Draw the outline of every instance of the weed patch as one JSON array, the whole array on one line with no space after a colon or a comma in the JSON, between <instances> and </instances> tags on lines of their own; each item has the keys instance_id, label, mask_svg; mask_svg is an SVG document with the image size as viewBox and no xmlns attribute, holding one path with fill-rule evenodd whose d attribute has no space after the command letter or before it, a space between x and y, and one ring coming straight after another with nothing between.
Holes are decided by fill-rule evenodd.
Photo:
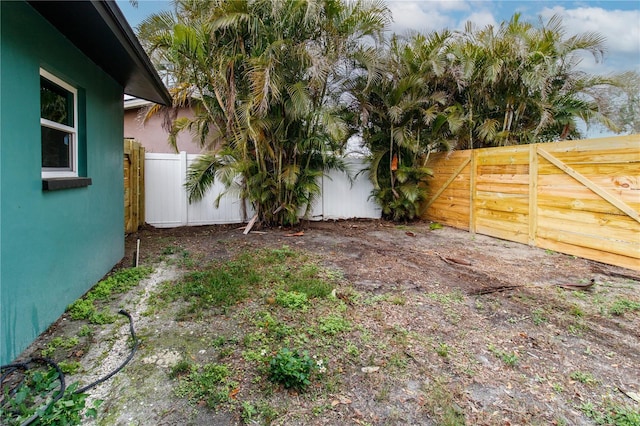
<instances>
[{"instance_id":1,"label":"weed patch","mask_svg":"<svg viewBox=\"0 0 640 426\"><path fill-rule=\"evenodd\" d=\"M628 299L621 299L614 302L610 308L609 311L612 315L621 316L628 312L640 311L640 302L635 302Z\"/></svg>"},{"instance_id":2,"label":"weed patch","mask_svg":"<svg viewBox=\"0 0 640 426\"><path fill-rule=\"evenodd\" d=\"M446 384L443 378L436 378L433 382L428 385L423 385L422 389L425 394L425 407L427 411L436 421L438 425L449 426L458 426L466 424L464 413L460 406L455 402L455 394Z\"/></svg>"},{"instance_id":3,"label":"weed patch","mask_svg":"<svg viewBox=\"0 0 640 426\"><path fill-rule=\"evenodd\" d=\"M584 384L591 385L595 384L598 382L596 381L591 373L579 371L574 372L569 375L571 379L579 382Z\"/></svg>"},{"instance_id":4,"label":"weed patch","mask_svg":"<svg viewBox=\"0 0 640 426\"><path fill-rule=\"evenodd\" d=\"M629 426L635 426L640 425L640 411L631 408L610 403L606 403L600 406L597 406L589 402L580 405L580 409L585 415L591 419L598 425Z\"/></svg>"},{"instance_id":5,"label":"weed patch","mask_svg":"<svg viewBox=\"0 0 640 426\"><path fill-rule=\"evenodd\" d=\"M534 324L534 325L539 326L549 321L549 320L546 313L544 309L540 308L536 308L536 309L532 311L532 313L531 317Z\"/></svg>"},{"instance_id":6,"label":"weed patch","mask_svg":"<svg viewBox=\"0 0 640 426\"><path fill-rule=\"evenodd\" d=\"M445 343L440 342L436 349L436 353L440 356L444 358L448 358L450 349L448 345Z\"/></svg>"},{"instance_id":7,"label":"weed patch","mask_svg":"<svg viewBox=\"0 0 640 426\"><path fill-rule=\"evenodd\" d=\"M340 316L336 315L329 315L329 316L321 318L317 321L319 322L318 329L322 332L329 335L334 336L338 333L351 330L351 324L346 320Z\"/></svg>"},{"instance_id":8,"label":"weed patch","mask_svg":"<svg viewBox=\"0 0 640 426\"><path fill-rule=\"evenodd\" d=\"M230 372L227 366L219 364L205 364L203 367L191 366L189 374L182 376L179 384L175 391L177 396L187 398L191 404L196 404L204 401L209 408L215 408L218 404L230 401L230 393L238 384L229 380ZM184 368L184 364L180 364L180 369Z\"/></svg>"},{"instance_id":9,"label":"weed patch","mask_svg":"<svg viewBox=\"0 0 640 426\"><path fill-rule=\"evenodd\" d=\"M110 313L106 307L101 313L95 305L95 301L108 301L117 294L121 294L125 293L137 285L139 281L150 275L153 269L149 267L138 267L123 269L116 272L112 275L96 284L83 298L77 300L68 306L67 310L72 320L87 320L93 324L101 324L114 323L116 316Z\"/></svg>"},{"instance_id":10,"label":"weed patch","mask_svg":"<svg viewBox=\"0 0 640 426\"><path fill-rule=\"evenodd\" d=\"M66 349L70 349L74 347L79 343L79 339L76 337L54 337L48 344L46 348L41 351L41 356L44 358L51 358L58 348Z\"/></svg>"},{"instance_id":11,"label":"weed patch","mask_svg":"<svg viewBox=\"0 0 640 426\"><path fill-rule=\"evenodd\" d=\"M502 360L506 365L510 367L514 367L518 362L519 358L516 352L512 352L504 351L497 348L492 344L488 345L488 350L498 358Z\"/></svg>"},{"instance_id":12,"label":"weed patch","mask_svg":"<svg viewBox=\"0 0 640 426\"><path fill-rule=\"evenodd\" d=\"M449 293L427 293L426 296L430 299L444 305L449 305L458 303L462 303L464 300L464 296L461 291L456 290Z\"/></svg>"},{"instance_id":13,"label":"weed patch","mask_svg":"<svg viewBox=\"0 0 640 426\"><path fill-rule=\"evenodd\" d=\"M148 314L164 308L170 303L180 300L186 301L187 305L177 316L182 320L201 316L204 312L216 307L224 310L245 300L257 290L268 287L276 291L275 303L291 309L305 309L309 299L329 296L334 284L322 279L323 271L301 254L295 252L286 246L278 249L265 249L241 253L234 260L202 270L189 273L175 283L168 282L161 285L158 291L151 296Z\"/></svg>"},{"instance_id":14,"label":"weed patch","mask_svg":"<svg viewBox=\"0 0 640 426\"><path fill-rule=\"evenodd\" d=\"M102 401L96 400L91 407L87 407L86 400L89 394L76 392L80 384L76 382L67 387L61 397L53 403L53 396L59 392L60 385L58 372L52 368L45 370L38 369L28 370L19 386L10 393L8 388L2 388L3 402L0 408L0 416L3 425L10 426L28 424L32 424L33 416L37 414L35 425L81 425L86 418L96 418L97 410Z\"/></svg>"},{"instance_id":15,"label":"weed patch","mask_svg":"<svg viewBox=\"0 0 640 426\"><path fill-rule=\"evenodd\" d=\"M277 304L284 307L289 309L306 311L309 305L309 302L307 294L293 291L281 291L276 294L275 300Z\"/></svg>"}]
</instances>

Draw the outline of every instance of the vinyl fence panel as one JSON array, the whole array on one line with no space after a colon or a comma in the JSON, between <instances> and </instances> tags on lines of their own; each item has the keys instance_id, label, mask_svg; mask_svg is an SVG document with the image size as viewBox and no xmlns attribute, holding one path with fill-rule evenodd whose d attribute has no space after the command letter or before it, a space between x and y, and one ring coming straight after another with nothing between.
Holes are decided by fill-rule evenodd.
<instances>
[{"instance_id":1,"label":"vinyl fence panel","mask_svg":"<svg viewBox=\"0 0 640 426\"><path fill-rule=\"evenodd\" d=\"M314 210L312 220L328 220L357 218L376 219L381 218L381 209L374 201L369 199L373 187L366 173L359 173L366 165L365 160L358 158L347 159L348 173L337 171L333 171L322 178L322 211Z\"/></svg>"},{"instance_id":2,"label":"vinyl fence panel","mask_svg":"<svg viewBox=\"0 0 640 426\"><path fill-rule=\"evenodd\" d=\"M168 227L242 223L252 217L253 213L248 202L246 216L243 217L242 201L234 194L224 195L220 200L219 207L215 207L215 200L225 187L217 181L199 202L189 203L184 184L188 167L199 156L183 153L177 154L146 154L145 165L146 194L145 198L146 222L156 227ZM351 181L346 173L333 170L319 182L323 192L313 205L309 216L311 220L366 218L380 219L382 211L374 202L368 199L371 192L372 186L365 174L361 174ZM348 159L349 173L352 178L366 166L364 159Z\"/></svg>"},{"instance_id":3,"label":"vinyl fence panel","mask_svg":"<svg viewBox=\"0 0 640 426\"><path fill-rule=\"evenodd\" d=\"M165 154L145 153L145 179L148 183L145 187L145 206L147 223L157 227L174 227L186 225L186 213L187 197L183 186L186 175L186 153L176 154Z\"/></svg>"},{"instance_id":4,"label":"vinyl fence panel","mask_svg":"<svg viewBox=\"0 0 640 426\"><path fill-rule=\"evenodd\" d=\"M247 219L242 217L242 200L235 196L231 195L226 195L221 197L218 208L216 205L216 197L225 190L224 185L216 180L210 189L200 201L189 204L187 203L187 217L185 225L190 226L218 224L241 223ZM187 168L197 159L198 155L192 154L187 154ZM254 213L248 210L246 214L250 217ZM186 190L185 197L187 197Z\"/></svg>"}]
</instances>

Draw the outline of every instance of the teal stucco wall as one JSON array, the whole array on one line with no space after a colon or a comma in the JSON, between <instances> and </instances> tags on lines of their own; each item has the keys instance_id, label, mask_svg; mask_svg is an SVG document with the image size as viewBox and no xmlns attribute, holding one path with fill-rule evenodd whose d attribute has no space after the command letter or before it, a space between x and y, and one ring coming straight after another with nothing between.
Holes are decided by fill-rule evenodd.
<instances>
[{"instance_id":1,"label":"teal stucco wall","mask_svg":"<svg viewBox=\"0 0 640 426\"><path fill-rule=\"evenodd\" d=\"M26 3L1 1L0 6L1 45L0 50L0 181L1 185L0 206L0 359L2 366L12 361L62 314L68 305L87 291L124 256L123 205L123 127L122 87L92 62ZM79 89L80 147L80 175L91 178L93 183L89 187L49 191L42 191L39 73L41 66Z\"/></svg>"}]
</instances>

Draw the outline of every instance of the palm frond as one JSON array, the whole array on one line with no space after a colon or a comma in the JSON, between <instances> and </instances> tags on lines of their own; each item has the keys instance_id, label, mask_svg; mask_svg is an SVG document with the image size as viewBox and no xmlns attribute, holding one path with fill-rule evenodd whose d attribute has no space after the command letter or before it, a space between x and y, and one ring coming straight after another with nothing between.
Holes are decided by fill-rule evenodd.
<instances>
[{"instance_id":1,"label":"palm frond","mask_svg":"<svg viewBox=\"0 0 640 426\"><path fill-rule=\"evenodd\" d=\"M220 165L215 156L209 154L205 154L198 157L188 168L186 181L184 185L188 195L189 202L193 202L201 200L214 182L216 168Z\"/></svg>"}]
</instances>

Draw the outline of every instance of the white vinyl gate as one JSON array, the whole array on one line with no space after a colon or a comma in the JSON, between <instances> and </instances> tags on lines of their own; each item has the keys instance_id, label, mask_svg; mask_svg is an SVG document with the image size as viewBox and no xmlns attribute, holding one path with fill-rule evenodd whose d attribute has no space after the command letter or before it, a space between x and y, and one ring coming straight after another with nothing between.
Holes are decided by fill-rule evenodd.
<instances>
[{"instance_id":1,"label":"white vinyl gate","mask_svg":"<svg viewBox=\"0 0 640 426\"><path fill-rule=\"evenodd\" d=\"M225 187L217 181L201 201L189 204L184 185L188 167L199 156L182 152L178 154L165 154L147 153L145 157L145 208L146 222L153 226L166 228L170 227L241 223L252 216L251 206L247 203L247 218L242 217L242 201L236 196L228 194L221 198L219 207L215 208L215 199ZM373 186L364 173L355 178L356 174L365 167L364 159L356 158L347 158L349 174L356 179L352 183L344 172L332 171L321 179L322 192L313 206L310 216L310 220L326 220L359 218L380 219L381 210L369 197Z\"/></svg>"}]
</instances>

